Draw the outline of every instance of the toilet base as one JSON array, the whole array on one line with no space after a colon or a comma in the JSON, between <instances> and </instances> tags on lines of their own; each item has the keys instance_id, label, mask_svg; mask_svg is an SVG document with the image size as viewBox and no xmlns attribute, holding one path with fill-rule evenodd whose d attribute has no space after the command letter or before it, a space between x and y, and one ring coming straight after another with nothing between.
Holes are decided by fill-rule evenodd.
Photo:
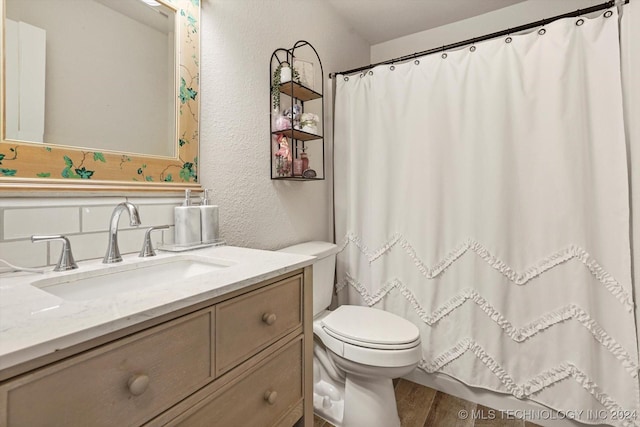
<instances>
[{"instance_id":1,"label":"toilet base","mask_svg":"<svg viewBox=\"0 0 640 427\"><path fill-rule=\"evenodd\" d=\"M352 374L347 374L345 385L345 400L348 404L344 408L342 427L400 427L400 420L398 414L394 390L393 383L391 378L373 377L365 377Z\"/></svg>"},{"instance_id":2,"label":"toilet base","mask_svg":"<svg viewBox=\"0 0 640 427\"><path fill-rule=\"evenodd\" d=\"M338 397L332 398L325 390L334 386L324 381L314 384L314 413L331 424L337 427L342 427L343 425L342 421L344 409L344 393L341 393Z\"/></svg>"}]
</instances>

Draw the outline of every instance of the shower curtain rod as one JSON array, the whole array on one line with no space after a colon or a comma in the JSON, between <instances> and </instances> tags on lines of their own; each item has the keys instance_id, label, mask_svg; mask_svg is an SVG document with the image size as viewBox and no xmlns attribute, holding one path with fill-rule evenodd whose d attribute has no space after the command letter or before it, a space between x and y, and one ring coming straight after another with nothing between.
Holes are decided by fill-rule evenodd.
<instances>
[{"instance_id":1,"label":"shower curtain rod","mask_svg":"<svg viewBox=\"0 0 640 427\"><path fill-rule=\"evenodd\" d=\"M479 42L516 33L541 26L544 26L554 21L565 18L577 17L582 15L591 13L610 8L617 4L628 4L629 0L619 1L611 0L604 3L583 9L580 9L560 15L501 31L443 46L392 59L345 71L328 74L330 79L339 74L350 74L370 69L379 65L393 64L424 56L431 54L462 47L467 45L471 45Z\"/></svg>"}]
</instances>

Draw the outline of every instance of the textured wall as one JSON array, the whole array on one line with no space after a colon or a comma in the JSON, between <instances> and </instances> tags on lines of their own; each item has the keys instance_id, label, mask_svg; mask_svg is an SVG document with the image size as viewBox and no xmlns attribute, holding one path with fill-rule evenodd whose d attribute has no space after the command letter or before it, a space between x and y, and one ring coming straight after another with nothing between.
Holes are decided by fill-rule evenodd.
<instances>
[{"instance_id":1,"label":"textured wall","mask_svg":"<svg viewBox=\"0 0 640 427\"><path fill-rule=\"evenodd\" d=\"M332 220L331 163L326 164L327 180L315 182L270 181L270 154L269 117L270 87L269 64L272 51L280 47L291 47L296 40L306 39L318 50L325 72L325 131L326 157L331 158L331 88L328 73L358 66L369 62L369 45L350 30L326 3L316 0L204 0L202 5L201 146L199 175L203 186L214 190L214 202L219 205L222 237L230 244L268 249L275 249L310 239L327 240L333 239ZM317 159L310 159L314 167Z\"/></svg>"}]
</instances>

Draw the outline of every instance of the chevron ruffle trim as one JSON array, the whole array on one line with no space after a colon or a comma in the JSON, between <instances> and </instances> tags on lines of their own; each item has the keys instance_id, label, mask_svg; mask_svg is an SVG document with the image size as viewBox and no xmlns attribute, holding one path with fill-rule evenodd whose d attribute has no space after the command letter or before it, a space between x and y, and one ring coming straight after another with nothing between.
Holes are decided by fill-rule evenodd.
<instances>
[{"instance_id":1,"label":"chevron ruffle trim","mask_svg":"<svg viewBox=\"0 0 640 427\"><path fill-rule=\"evenodd\" d=\"M440 370L470 350L502 383L508 392L520 399L526 398L556 383L571 377L577 382L611 413L619 414L625 412L624 408L607 394L603 392L595 382L571 362L564 362L553 368L544 371L522 384L517 384L513 378L488 354L484 351L480 345L471 338L463 338L453 347L430 361L422 360L418 366L429 374ZM638 426L630 419L625 419L620 422L621 426Z\"/></svg>"},{"instance_id":2,"label":"chevron ruffle trim","mask_svg":"<svg viewBox=\"0 0 640 427\"><path fill-rule=\"evenodd\" d=\"M403 297L407 299L423 322L430 326L435 324L468 301L472 301L492 320L501 327L506 335L516 342L521 343L541 332L556 325L573 319L585 327L600 344L619 360L624 368L636 379L638 372L638 366L633 357L590 316L584 309L575 304L569 304L544 314L518 329L474 289L466 288L435 309L432 313L427 313L411 290L398 279L390 281L373 295L370 295L364 286L348 274L346 274L344 285L339 285L340 290L348 284L358 291L366 305L372 306L379 302L393 289L398 289Z\"/></svg>"},{"instance_id":3,"label":"chevron ruffle trim","mask_svg":"<svg viewBox=\"0 0 640 427\"><path fill-rule=\"evenodd\" d=\"M603 268L588 252L576 245L571 245L544 258L533 266L526 269L522 272L518 272L494 255L480 243L472 239L469 239L449 253L432 267L428 267L418 256L409 242L398 233L394 234L390 240L377 250L370 252L357 235L348 232L339 248L341 253L352 241L371 263L378 259L398 244L404 249L422 275L428 279L432 279L440 275L465 253L470 250L474 252L488 264L517 285L525 285L532 279L561 264L575 258L584 264L595 278L615 297L623 304L628 312L633 312L634 304L631 296L616 279Z\"/></svg>"}]
</instances>

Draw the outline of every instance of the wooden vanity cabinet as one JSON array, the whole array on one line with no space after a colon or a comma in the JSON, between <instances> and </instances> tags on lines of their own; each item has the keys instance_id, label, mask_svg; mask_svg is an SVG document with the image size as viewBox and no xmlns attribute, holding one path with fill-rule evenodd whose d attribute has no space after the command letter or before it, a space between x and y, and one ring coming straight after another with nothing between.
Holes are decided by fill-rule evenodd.
<instances>
[{"instance_id":1,"label":"wooden vanity cabinet","mask_svg":"<svg viewBox=\"0 0 640 427\"><path fill-rule=\"evenodd\" d=\"M165 316L159 324L157 320L120 332L109 342L53 362L48 357L42 365L0 383L0 427L77 426L216 426L233 427L302 426L309 427L313 425L311 267L299 270Z\"/></svg>"}]
</instances>

